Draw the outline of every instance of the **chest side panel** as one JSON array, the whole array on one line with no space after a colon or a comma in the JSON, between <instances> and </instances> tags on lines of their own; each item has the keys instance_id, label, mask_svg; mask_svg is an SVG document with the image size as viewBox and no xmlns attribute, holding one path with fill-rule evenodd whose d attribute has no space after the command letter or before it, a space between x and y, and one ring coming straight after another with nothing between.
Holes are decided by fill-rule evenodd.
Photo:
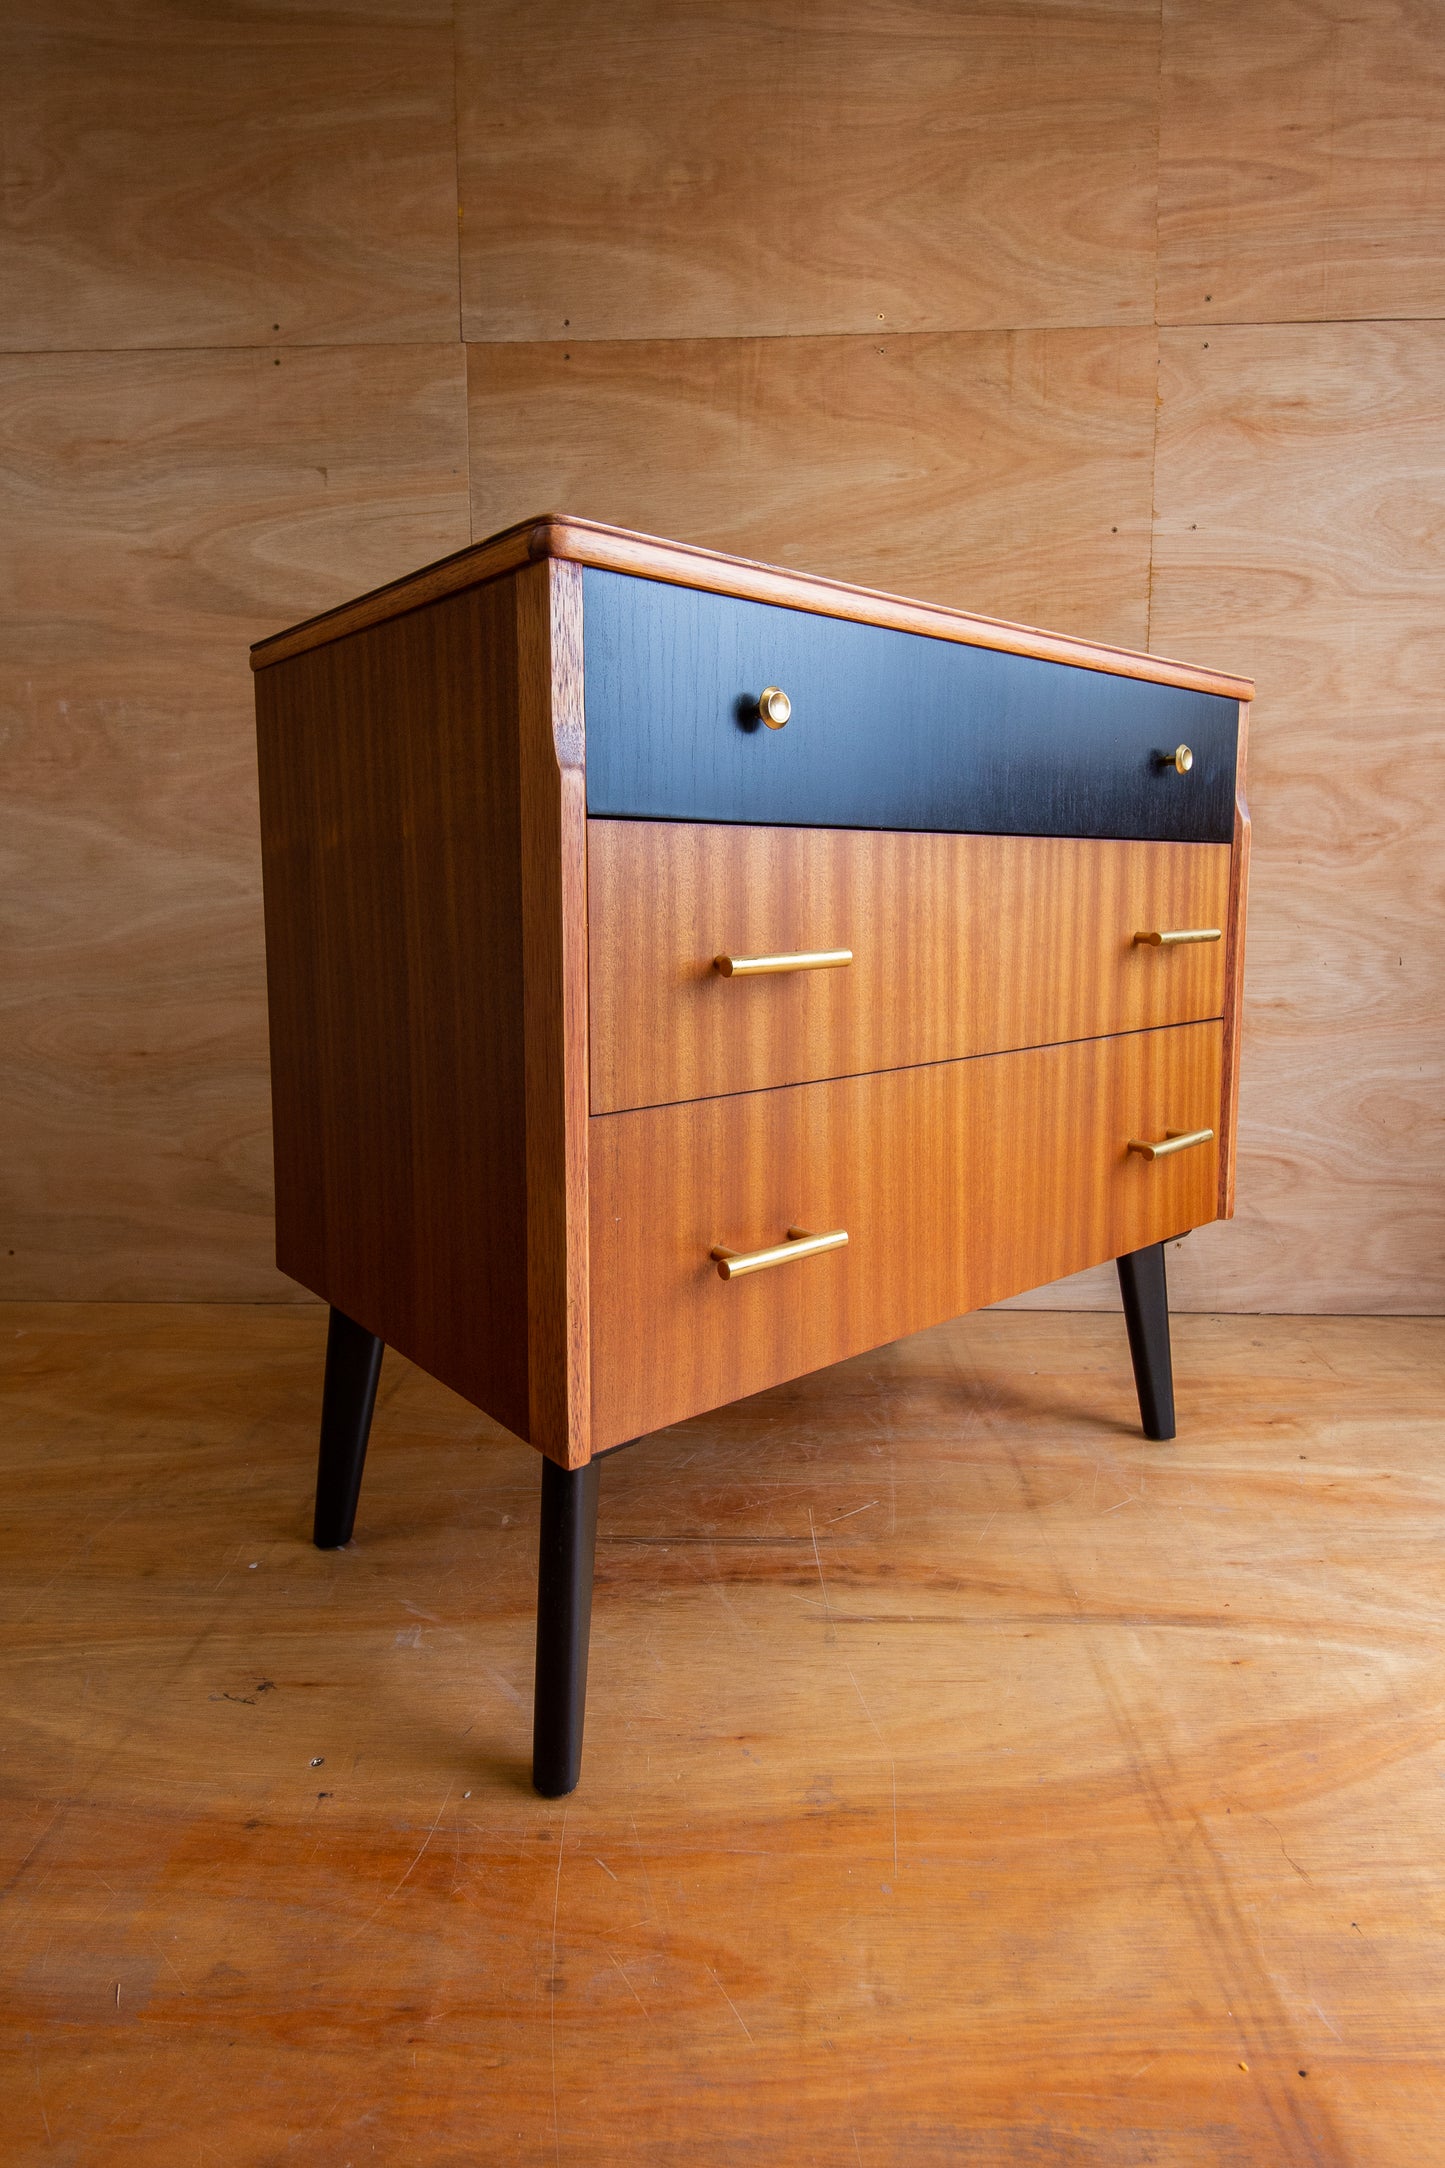
<instances>
[{"instance_id":1,"label":"chest side panel","mask_svg":"<svg viewBox=\"0 0 1445 2168\"><path fill-rule=\"evenodd\" d=\"M256 677L273 1092L279 1266L524 1436L528 1425L527 1250L515 611L509 581L451 598L260 671Z\"/></svg>"}]
</instances>

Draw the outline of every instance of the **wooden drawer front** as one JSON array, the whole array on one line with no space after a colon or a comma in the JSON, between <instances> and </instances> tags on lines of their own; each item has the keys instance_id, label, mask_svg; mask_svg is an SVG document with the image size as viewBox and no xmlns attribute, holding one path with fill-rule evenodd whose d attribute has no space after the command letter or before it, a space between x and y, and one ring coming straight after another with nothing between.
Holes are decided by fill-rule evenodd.
<instances>
[{"instance_id":1,"label":"wooden drawer front","mask_svg":"<svg viewBox=\"0 0 1445 2168\"><path fill-rule=\"evenodd\" d=\"M1216 1213L1217 1145L1211 1142L1150 1163L1128 1151L1129 1140L1219 1126L1221 1026L1215 1022L591 1118L590 1127L590 1262L594 1447L603 1448L1213 1219ZM782 1242L789 1227L848 1231L848 1246L723 1283L708 1256L716 1243L743 1252Z\"/></svg>"},{"instance_id":2,"label":"wooden drawer front","mask_svg":"<svg viewBox=\"0 0 1445 2168\"><path fill-rule=\"evenodd\" d=\"M597 816L1228 843L1233 833L1238 704L1211 694L587 568L583 577L588 811ZM762 727L755 703L765 687L778 686L792 699L792 717L781 730ZM1193 748L1193 771L1181 776L1156 758L1184 743Z\"/></svg>"},{"instance_id":3,"label":"wooden drawer front","mask_svg":"<svg viewBox=\"0 0 1445 2168\"><path fill-rule=\"evenodd\" d=\"M1231 858L1227 847L592 820L589 824L588 869L591 1110L600 1113L1215 1017L1223 1010L1225 942L1164 947L1135 944L1136 932L1225 928ZM852 965L760 976L721 977L713 957L852 949Z\"/></svg>"}]
</instances>

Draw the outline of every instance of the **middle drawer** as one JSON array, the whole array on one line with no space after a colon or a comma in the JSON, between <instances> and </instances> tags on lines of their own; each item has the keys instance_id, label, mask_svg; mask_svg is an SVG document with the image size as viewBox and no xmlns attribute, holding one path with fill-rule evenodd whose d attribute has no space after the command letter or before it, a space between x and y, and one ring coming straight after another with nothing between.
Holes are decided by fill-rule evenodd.
<instances>
[{"instance_id":1,"label":"middle drawer","mask_svg":"<svg viewBox=\"0 0 1445 2168\"><path fill-rule=\"evenodd\" d=\"M1229 846L591 819L588 824L589 1011L592 1112L598 1114L1209 1019L1223 1014ZM724 977L713 960L847 951L848 965ZM1220 939L1156 944L1136 936L1212 932Z\"/></svg>"}]
</instances>

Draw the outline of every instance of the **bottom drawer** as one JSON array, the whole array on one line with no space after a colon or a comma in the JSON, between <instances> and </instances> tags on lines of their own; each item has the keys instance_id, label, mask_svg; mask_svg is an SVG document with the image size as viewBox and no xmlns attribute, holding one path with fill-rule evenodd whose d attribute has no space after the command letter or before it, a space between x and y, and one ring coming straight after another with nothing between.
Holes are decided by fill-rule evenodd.
<instances>
[{"instance_id":1,"label":"bottom drawer","mask_svg":"<svg viewBox=\"0 0 1445 2168\"><path fill-rule=\"evenodd\" d=\"M1201 1224L1217 1216L1218 1140L1149 1161L1128 1144L1220 1125L1222 1025L1209 1022L594 1117L589 1122L593 1446L596 1451ZM847 1245L723 1282L709 1253L718 1244L740 1254L783 1243L789 1227L848 1231Z\"/></svg>"}]
</instances>

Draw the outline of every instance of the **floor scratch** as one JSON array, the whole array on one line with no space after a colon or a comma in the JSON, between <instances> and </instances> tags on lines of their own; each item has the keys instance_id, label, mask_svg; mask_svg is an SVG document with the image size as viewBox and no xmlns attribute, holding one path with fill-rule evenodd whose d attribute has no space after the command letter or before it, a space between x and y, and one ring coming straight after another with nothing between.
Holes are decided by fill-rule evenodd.
<instances>
[{"instance_id":1,"label":"floor scratch","mask_svg":"<svg viewBox=\"0 0 1445 2168\"><path fill-rule=\"evenodd\" d=\"M622 1978L646 2017L650 2017L650 2013L639 1996L625 1969L615 1955L609 1952L609 1960Z\"/></svg>"},{"instance_id":2,"label":"floor scratch","mask_svg":"<svg viewBox=\"0 0 1445 2168\"><path fill-rule=\"evenodd\" d=\"M753 2037L736 2005L724 1986L714 1968L708 1966L708 1970L723 1997L731 2010L750 2045L755 2045Z\"/></svg>"},{"instance_id":3,"label":"floor scratch","mask_svg":"<svg viewBox=\"0 0 1445 2168\"><path fill-rule=\"evenodd\" d=\"M447 1790L436 1817L408 1866L396 1884L378 1904L368 1918L359 1925L347 1940L354 1940L369 1927L388 1903L392 1901L408 1880L430 1845L441 1823L455 1785L454 1777L448 1784Z\"/></svg>"},{"instance_id":4,"label":"floor scratch","mask_svg":"<svg viewBox=\"0 0 1445 2168\"><path fill-rule=\"evenodd\" d=\"M831 1608L819 1550L812 1508L808 1507L808 1518L813 1551L821 1589L825 1615L830 1625L832 1624Z\"/></svg>"},{"instance_id":5,"label":"floor scratch","mask_svg":"<svg viewBox=\"0 0 1445 2168\"><path fill-rule=\"evenodd\" d=\"M54 2142L41 2088L39 2056L38 2048L32 2047L34 2086L44 2125L47 2142L53 2149Z\"/></svg>"},{"instance_id":6,"label":"floor scratch","mask_svg":"<svg viewBox=\"0 0 1445 2168\"><path fill-rule=\"evenodd\" d=\"M395 1897L414 1871L434 1838L444 1815L455 1783L453 1778L449 1782L443 1801L435 1819L407 1868L384 1902L389 1902Z\"/></svg>"},{"instance_id":7,"label":"floor scratch","mask_svg":"<svg viewBox=\"0 0 1445 2168\"><path fill-rule=\"evenodd\" d=\"M66 1811L66 1804L63 1800L55 1808L45 1825L28 1848L5 1886L5 1895L14 1891L34 1855L44 1843L50 1832Z\"/></svg>"}]
</instances>

